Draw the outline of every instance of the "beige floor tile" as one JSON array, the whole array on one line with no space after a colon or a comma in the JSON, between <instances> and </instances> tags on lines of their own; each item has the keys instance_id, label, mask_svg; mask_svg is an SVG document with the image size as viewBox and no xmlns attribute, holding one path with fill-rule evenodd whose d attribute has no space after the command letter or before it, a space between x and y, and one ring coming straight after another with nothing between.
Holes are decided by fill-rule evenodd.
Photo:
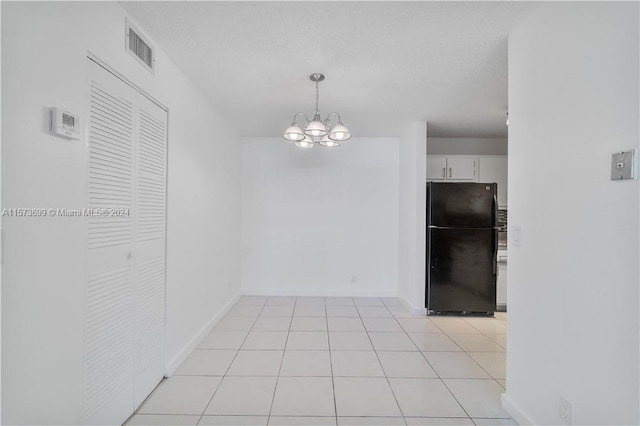
<instances>
[{"instance_id":1,"label":"beige floor tile","mask_svg":"<svg viewBox=\"0 0 640 426\"><path fill-rule=\"evenodd\" d=\"M291 331L327 331L327 319L324 317L296 317L294 316L291 323Z\"/></svg>"},{"instance_id":2,"label":"beige floor tile","mask_svg":"<svg viewBox=\"0 0 640 426\"><path fill-rule=\"evenodd\" d=\"M503 334L507 332L505 324L499 320L491 318L466 318L465 321L478 330L483 333L503 333Z\"/></svg>"},{"instance_id":3,"label":"beige floor tile","mask_svg":"<svg viewBox=\"0 0 640 426\"><path fill-rule=\"evenodd\" d=\"M415 332L420 333L440 333L441 331L430 319L424 318L398 318L398 322L401 326L407 333L411 333Z\"/></svg>"},{"instance_id":4,"label":"beige floor tile","mask_svg":"<svg viewBox=\"0 0 640 426\"><path fill-rule=\"evenodd\" d=\"M268 416L203 416L197 426L266 426L268 421Z\"/></svg>"},{"instance_id":5,"label":"beige floor tile","mask_svg":"<svg viewBox=\"0 0 640 426\"><path fill-rule=\"evenodd\" d=\"M403 330L398 323L394 318L374 318L368 317L362 319L362 320L367 331L372 332L403 332Z\"/></svg>"},{"instance_id":6,"label":"beige floor tile","mask_svg":"<svg viewBox=\"0 0 640 426\"><path fill-rule=\"evenodd\" d=\"M256 321L253 327L252 331L288 331L290 327L291 319L290 317L259 317Z\"/></svg>"},{"instance_id":7,"label":"beige floor tile","mask_svg":"<svg viewBox=\"0 0 640 426\"><path fill-rule=\"evenodd\" d=\"M260 316L264 317L269 316L274 317L272 316L279 317L277 316L292 317L294 310L294 305L271 305L267 304L261 311Z\"/></svg>"},{"instance_id":8,"label":"beige floor tile","mask_svg":"<svg viewBox=\"0 0 640 426\"><path fill-rule=\"evenodd\" d=\"M222 379L221 377L203 376L174 376L163 381L139 410L139 414L163 414L180 415L184 414L201 415L204 411L209 401L216 390Z\"/></svg>"},{"instance_id":9,"label":"beige floor tile","mask_svg":"<svg viewBox=\"0 0 640 426\"><path fill-rule=\"evenodd\" d=\"M504 348L488 337L484 335L475 333L473 334L466 334L448 333L448 336L459 346L466 352L476 352L480 351L487 352L504 352Z\"/></svg>"},{"instance_id":10,"label":"beige floor tile","mask_svg":"<svg viewBox=\"0 0 640 426\"><path fill-rule=\"evenodd\" d=\"M242 349L247 350L284 350L288 333L284 331L251 331L242 346Z\"/></svg>"},{"instance_id":11,"label":"beige floor tile","mask_svg":"<svg viewBox=\"0 0 640 426\"><path fill-rule=\"evenodd\" d=\"M384 377L384 372L381 367L375 352L371 351L332 351L331 356L332 368L334 377Z\"/></svg>"},{"instance_id":12,"label":"beige floor tile","mask_svg":"<svg viewBox=\"0 0 640 426\"><path fill-rule=\"evenodd\" d=\"M269 297L266 303L266 305L273 306L294 306L297 298L292 296L288 296L284 297Z\"/></svg>"},{"instance_id":13,"label":"beige floor tile","mask_svg":"<svg viewBox=\"0 0 640 426\"><path fill-rule=\"evenodd\" d=\"M393 417L402 416L386 378L365 378L343 377L334 377L335 397L338 416L387 417Z\"/></svg>"},{"instance_id":14,"label":"beige floor tile","mask_svg":"<svg viewBox=\"0 0 640 426\"><path fill-rule=\"evenodd\" d=\"M495 379L506 379L506 353L492 352L470 352L469 355L472 358Z\"/></svg>"},{"instance_id":15,"label":"beige floor tile","mask_svg":"<svg viewBox=\"0 0 640 426\"><path fill-rule=\"evenodd\" d=\"M227 374L230 376L278 376L283 355L283 351L269 350L240 350L237 354Z\"/></svg>"},{"instance_id":16,"label":"beige floor tile","mask_svg":"<svg viewBox=\"0 0 640 426\"><path fill-rule=\"evenodd\" d=\"M466 417L465 412L440 379L409 379L391 378L389 381L402 411L405 416L444 417Z\"/></svg>"},{"instance_id":17,"label":"beige floor tile","mask_svg":"<svg viewBox=\"0 0 640 426\"><path fill-rule=\"evenodd\" d=\"M437 326L445 333L479 333L479 331L462 318L452 317L430 317L431 321Z\"/></svg>"},{"instance_id":18,"label":"beige floor tile","mask_svg":"<svg viewBox=\"0 0 640 426\"><path fill-rule=\"evenodd\" d=\"M337 332L329 331L330 346L332 351L337 350L368 350L372 351L374 350L370 340L369 335L365 332Z\"/></svg>"},{"instance_id":19,"label":"beige floor tile","mask_svg":"<svg viewBox=\"0 0 640 426\"><path fill-rule=\"evenodd\" d=\"M282 376L331 377L331 363L329 351L316 351L304 350L302 351L285 351L280 374Z\"/></svg>"},{"instance_id":20,"label":"beige floor tile","mask_svg":"<svg viewBox=\"0 0 640 426\"><path fill-rule=\"evenodd\" d=\"M336 426L336 417L285 417L271 416L269 420L269 426Z\"/></svg>"},{"instance_id":21,"label":"beige floor tile","mask_svg":"<svg viewBox=\"0 0 640 426\"><path fill-rule=\"evenodd\" d=\"M423 352L430 364L441 378L490 378L486 371L477 364L470 356L463 352Z\"/></svg>"},{"instance_id":22,"label":"beige floor tile","mask_svg":"<svg viewBox=\"0 0 640 426\"><path fill-rule=\"evenodd\" d=\"M264 296L244 296L238 301L237 305L259 305L261 306L267 303L268 297Z\"/></svg>"},{"instance_id":23,"label":"beige floor tile","mask_svg":"<svg viewBox=\"0 0 640 426\"><path fill-rule=\"evenodd\" d=\"M354 297L353 300L356 306L360 307L371 306L376 306L383 307L385 306L382 301L378 298L374 297Z\"/></svg>"},{"instance_id":24,"label":"beige floor tile","mask_svg":"<svg viewBox=\"0 0 640 426\"><path fill-rule=\"evenodd\" d=\"M290 331L286 347L287 350L329 350L328 339L328 333L323 331Z\"/></svg>"},{"instance_id":25,"label":"beige floor tile","mask_svg":"<svg viewBox=\"0 0 640 426\"><path fill-rule=\"evenodd\" d=\"M325 304L327 307L330 306L350 306L355 307L355 305L352 298L344 297L325 297Z\"/></svg>"},{"instance_id":26,"label":"beige floor tile","mask_svg":"<svg viewBox=\"0 0 640 426\"><path fill-rule=\"evenodd\" d=\"M409 426L474 426L473 422L470 418L466 417L464 418L406 418L407 424Z\"/></svg>"},{"instance_id":27,"label":"beige floor tile","mask_svg":"<svg viewBox=\"0 0 640 426\"><path fill-rule=\"evenodd\" d=\"M369 332L369 336L376 351L416 351L418 350L415 345L405 333L385 332Z\"/></svg>"},{"instance_id":28,"label":"beige floor tile","mask_svg":"<svg viewBox=\"0 0 640 426\"><path fill-rule=\"evenodd\" d=\"M355 318L331 317L327 318L328 326L329 331L365 331L365 329L362 321L359 317Z\"/></svg>"},{"instance_id":29,"label":"beige floor tile","mask_svg":"<svg viewBox=\"0 0 640 426\"><path fill-rule=\"evenodd\" d=\"M332 379L327 377L280 377L278 381L271 411L271 415L276 416L335 416L334 393L333 388Z\"/></svg>"},{"instance_id":30,"label":"beige floor tile","mask_svg":"<svg viewBox=\"0 0 640 426\"><path fill-rule=\"evenodd\" d=\"M463 351L449 336L444 333L409 333L410 337L420 351L448 351L452 352L457 351Z\"/></svg>"},{"instance_id":31,"label":"beige floor tile","mask_svg":"<svg viewBox=\"0 0 640 426\"><path fill-rule=\"evenodd\" d=\"M353 306L326 306L327 317L346 317L359 318L359 314L357 309Z\"/></svg>"},{"instance_id":32,"label":"beige floor tile","mask_svg":"<svg viewBox=\"0 0 640 426\"><path fill-rule=\"evenodd\" d=\"M501 408L501 394L505 391L495 380L475 379L444 379L446 385L471 418L507 418L511 417Z\"/></svg>"},{"instance_id":33,"label":"beige floor tile","mask_svg":"<svg viewBox=\"0 0 640 426\"><path fill-rule=\"evenodd\" d=\"M341 426L404 426L405 423L402 417L338 417L338 425Z\"/></svg>"},{"instance_id":34,"label":"beige floor tile","mask_svg":"<svg viewBox=\"0 0 640 426\"><path fill-rule=\"evenodd\" d=\"M297 317L326 317L326 310L324 305L320 306L314 305L296 305L293 315Z\"/></svg>"},{"instance_id":35,"label":"beige floor tile","mask_svg":"<svg viewBox=\"0 0 640 426\"><path fill-rule=\"evenodd\" d=\"M227 376L222 381L205 412L206 415L220 415L235 416L233 415L265 416L269 414L277 377L233 377Z\"/></svg>"},{"instance_id":36,"label":"beige floor tile","mask_svg":"<svg viewBox=\"0 0 640 426\"><path fill-rule=\"evenodd\" d=\"M438 376L425 359L422 353L418 352L407 352L381 351L377 353L381 364L387 377L406 378L437 378Z\"/></svg>"},{"instance_id":37,"label":"beige floor tile","mask_svg":"<svg viewBox=\"0 0 640 426\"><path fill-rule=\"evenodd\" d=\"M357 310L362 318L392 318L392 315L386 307L382 306L357 306Z\"/></svg>"}]
</instances>

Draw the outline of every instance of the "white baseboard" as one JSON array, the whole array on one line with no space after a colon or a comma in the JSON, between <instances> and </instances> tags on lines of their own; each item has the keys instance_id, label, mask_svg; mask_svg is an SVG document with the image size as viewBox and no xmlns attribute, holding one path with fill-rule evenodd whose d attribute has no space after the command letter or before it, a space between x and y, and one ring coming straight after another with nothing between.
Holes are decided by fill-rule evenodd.
<instances>
[{"instance_id":1,"label":"white baseboard","mask_svg":"<svg viewBox=\"0 0 640 426\"><path fill-rule=\"evenodd\" d=\"M503 409L520 425L532 425L537 424L527 414L523 412L517 404L511 399L507 393L502 393L501 398L501 404Z\"/></svg>"},{"instance_id":2,"label":"white baseboard","mask_svg":"<svg viewBox=\"0 0 640 426\"><path fill-rule=\"evenodd\" d=\"M426 308L424 307L416 307L411 304L407 299L401 296L398 296L398 298L405 307L405 308L409 310L412 314L420 316L426 316L427 312Z\"/></svg>"},{"instance_id":3,"label":"white baseboard","mask_svg":"<svg viewBox=\"0 0 640 426\"><path fill-rule=\"evenodd\" d=\"M205 325L168 363L165 369L165 377L170 377L202 341L211 331L224 316L235 304L240 298L242 294L239 291L228 303L221 308L219 312L214 315L212 319L208 321Z\"/></svg>"},{"instance_id":4,"label":"white baseboard","mask_svg":"<svg viewBox=\"0 0 640 426\"><path fill-rule=\"evenodd\" d=\"M242 295L259 296L282 296L321 297L397 297L397 293L393 289L389 290L385 289L339 289L309 290L294 288L289 289L285 288L275 289L251 288L242 288Z\"/></svg>"}]
</instances>

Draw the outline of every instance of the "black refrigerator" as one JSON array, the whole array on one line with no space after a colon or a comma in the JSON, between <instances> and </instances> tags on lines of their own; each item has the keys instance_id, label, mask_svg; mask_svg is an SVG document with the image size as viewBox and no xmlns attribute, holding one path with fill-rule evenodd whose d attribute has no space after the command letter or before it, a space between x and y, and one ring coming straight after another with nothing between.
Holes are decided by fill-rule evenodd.
<instances>
[{"instance_id":1,"label":"black refrigerator","mask_svg":"<svg viewBox=\"0 0 640 426\"><path fill-rule=\"evenodd\" d=\"M427 313L432 314L450 314L493 315L496 309L497 251L498 238L497 215L497 183L449 183L427 182L426 302Z\"/></svg>"}]
</instances>

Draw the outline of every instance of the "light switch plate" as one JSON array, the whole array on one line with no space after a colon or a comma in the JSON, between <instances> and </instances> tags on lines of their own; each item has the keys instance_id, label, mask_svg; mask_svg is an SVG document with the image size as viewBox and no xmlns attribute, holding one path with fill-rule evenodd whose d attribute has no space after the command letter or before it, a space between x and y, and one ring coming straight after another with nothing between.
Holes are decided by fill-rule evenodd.
<instances>
[{"instance_id":1,"label":"light switch plate","mask_svg":"<svg viewBox=\"0 0 640 426\"><path fill-rule=\"evenodd\" d=\"M522 226L520 225L514 225L513 228L513 234L512 241L513 245L518 246L522 246L523 244Z\"/></svg>"},{"instance_id":2,"label":"light switch plate","mask_svg":"<svg viewBox=\"0 0 640 426\"><path fill-rule=\"evenodd\" d=\"M613 153L611 159L611 180L617 180L636 179L636 149L635 149Z\"/></svg>"}]
</instances>

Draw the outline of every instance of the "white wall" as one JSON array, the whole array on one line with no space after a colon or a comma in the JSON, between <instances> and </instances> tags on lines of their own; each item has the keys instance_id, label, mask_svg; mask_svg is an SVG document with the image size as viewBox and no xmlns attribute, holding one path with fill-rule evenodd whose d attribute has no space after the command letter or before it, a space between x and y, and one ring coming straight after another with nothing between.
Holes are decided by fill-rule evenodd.
<instances>
[{"instance_id":1,"label":"white wall","mask_svg":"<svg viewBox=\"0 0 640 426\"><path fill-rule=\"evenodd\" d=\"M242 185L242 286L244 294L284 295L397 296L398 191L398 140L393 138L355 138L334 149L319 147L308 150L299 149L281 138L245 138L243 142Z\"/></svg>"},{"instance_id":2,"label":"white wall","mask_svg":"<svg viewBox=\"0 0 640 426\"><path fill-rule=\"evenodd\" d=\"M427 141L427 151L428 155L507 155L507 138L433 138L429 137Z\"/></svg>"},{"instance_id":3,"label":"white wall","mask_svg":"<svg viewBox=\"0 0 640 426\"><path fill-rule=\"evenodd\" d=\"M559 414L559 396L575 404L575 424L638 424L639 379L639 180L619 182L610 181L610 155L615 151L639 147L639 56L638 3L608 3L568 2L543 6L509 35L509 262L507 392L503 401L517 420L543 424L562 424ZM522 246L514 245L514 226L522 226Z\"/></svg>"},{"instance_id":4,"label":"white wall","mask_svg":"<svg viewBox=\"0 0 640 426\"><path fill-rule=\"evenodd\" d=\"M399 171L399 222L398 265L399 297L408 307L416 313L425 313L426 219L426 168L427 122L413 122L403 125L399 153L400 166Z\"/></svg>"},{"instance_id":5,"label":"white wall","mask_svg":"<svg viewBox=\"0 0 640 426\"><path fill-rule=\"evenodd\" d=\"M204 326L240 291L240 139L200 93L162 52L158 51L155 76L148 73L124 49L125 12L118 4L105 2L41 3L2 3L2 208L34 207L75 208L85 206L87 137L76 142L47 135L48 107L58 106L79 114L85 127L88 115L88 74L87 51L90 51L169 107L167 307L167 359L175 365ZM4 217L2 225L6 232L5 259L2 270L2 424L78 424L83 422L83 312L85 221L77 218L51 218L33 219Z\"/></svg>"}]
</instances>

